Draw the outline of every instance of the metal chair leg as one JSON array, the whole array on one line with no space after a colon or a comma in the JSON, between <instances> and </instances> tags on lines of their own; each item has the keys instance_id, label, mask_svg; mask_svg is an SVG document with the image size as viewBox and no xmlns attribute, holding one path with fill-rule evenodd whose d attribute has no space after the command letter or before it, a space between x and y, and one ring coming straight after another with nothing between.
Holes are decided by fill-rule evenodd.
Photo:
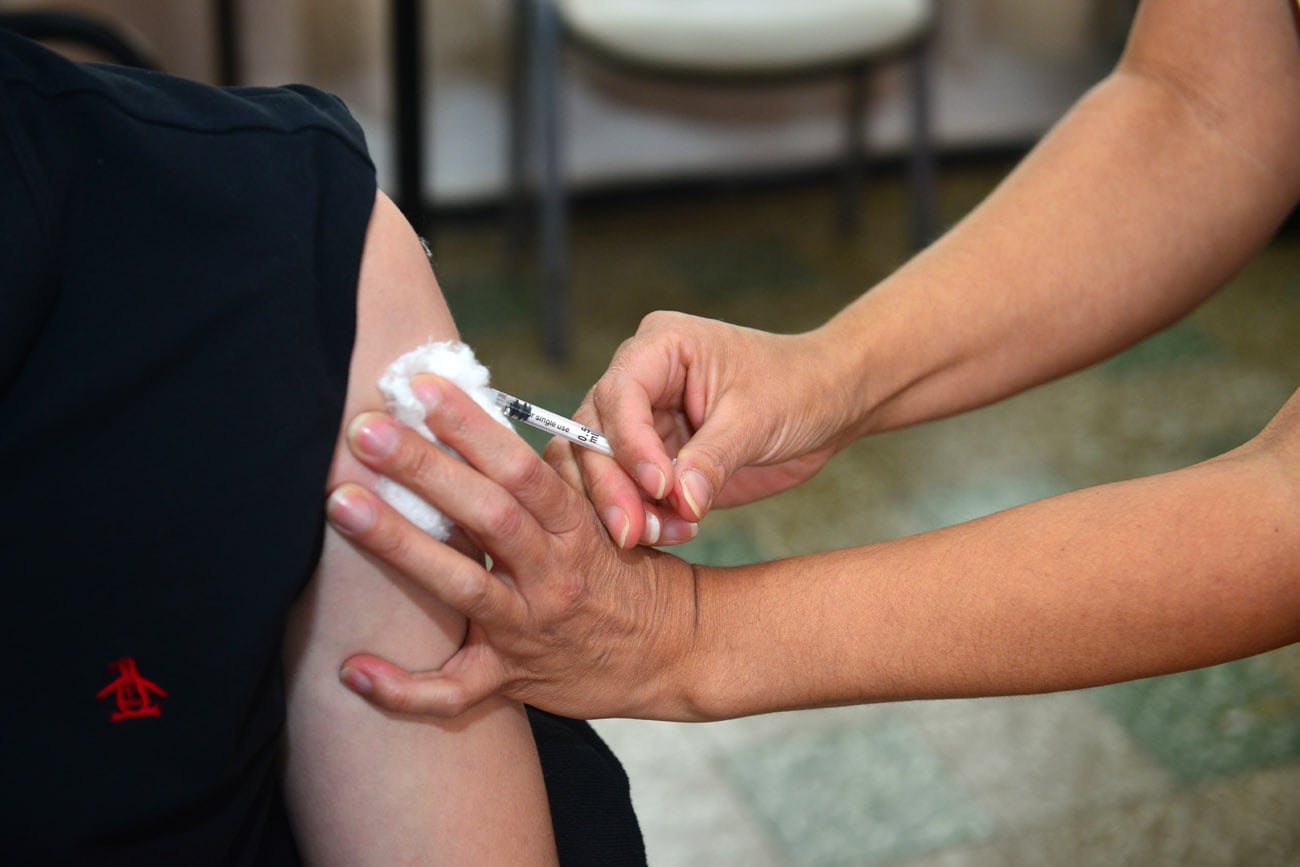
<instances>
[{"instance_id":1,"label":"metal chair leg","mask_svg":"<svg viewBox=\"0 0 1300 867\"><path fill-rule=\"evenodd\" d=\"M912 137L909 161L910 210L909 218L913 248L918 250L926 246L935 238L935 160L931 126L931 88L930 73L931 51L928 44L922 44L912 56L910 73L912 98Z\"/></svg>"},{"instance_id":2,"label":"metal chair leg","mask_svg":"<svg viewBox=\"0 0 1300 867\"><path fill-rule=\"evenodd\" d=\"M866 166L865 159L865 135L864 128L867 93L865 68L854 68L847 78L845 141L845 149L842 160L839 194L837 226L842 234L847 235L857 229L860 221L860 203L865 183Z\"/></svg>"},{"instance_id":3,"label":"metal chair leg","mask_svg":"<svg viewBox=\"0 0 1300 867\"><path fill-rule=\"evenodd\" d=\"M393 0L391 12L390 35L394 56L392 71L395 115L397 119L395 150L397 165L397 203L409 222L428 237L431 231L425 225L423 176L425 160L423 89L423 53L421 47L421 17L419 0Z\"/></svg>"},{"instance_id":4,"label":"metal chair leg","mask_svg":"<svg viewBox=\"0 0 1300 867\"><path fill-rule=\"evenodd\" d=\"M241 25L237 0L216 0L213 8L218 44L218 73L221 84L228 86L236 86L243 82L243 67L240 37Z\"/></svg>"},{"instance_id":5,"label":"metal chair leg","mask_svg":"<svg viewBox=\"0 0 1300 867\"><path fill-rule=\"evenodd\" d=\"M564 186L562 152L563 141L560 91L562 26L548 0L533 0L533 80L536 100L533 105L541 154L541 186L538 208L542 319L545 352L552 360L563 361L568 357L569 325L569 239L567 205Z\"/></svg>"},{"instance_id":6,"label":"metal chair leg","mask_svg":"<svg viewBox=\"0 0 1300 867\"><path fill-rule=\"evenodd\" d=\"M528 152L533 115L531 111L529 81L533 65L532 0L513 0L511 11L509 50L509 87L506 124L507 136L507 188L504 210L504 233L508 250L517 254L524 249L531 223L529 212L529 173Z\"/></svg>"}]
</instances>

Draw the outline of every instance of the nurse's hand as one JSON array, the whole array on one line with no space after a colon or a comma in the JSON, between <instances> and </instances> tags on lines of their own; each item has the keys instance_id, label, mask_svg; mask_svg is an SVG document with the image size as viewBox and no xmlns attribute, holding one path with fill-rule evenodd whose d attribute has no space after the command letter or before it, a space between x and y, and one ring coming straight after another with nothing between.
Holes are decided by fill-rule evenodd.
<instances>
[{"instance_id":1,"label":"nurse's hand","mask_svg":"<svg viewBox=\"0 0 1300 867\"><path fill-rule=\"evenodd\" d=\"M420 532L367 488L349 483L332 492L327 510L331 523L355 543L408 578L411 594L426 594L465 615L470 620L462 648L438 670L411 672L366 653L348 658L341 672L342 681L377 705L392 712L451 716L496 693L558 713L579 718L632 715L689 717L689 708L675 709L671 683L685 681L695 613L694 569L676 557L645 548L622 551L611 541L579 485L571 455L554 470L522 439L497 423L455 386L439 377L417 377L412 386L428 408L428 428L464 458L463 464L383 414L360 415L348 429L349 447L364 464L422 496L450 518L492 559L489 566Z\"/></svg>"},{"instance_id":2,"label":"nurse's hand","mask_svg":"<svg viewBox=\"0 0 1300 867\"><path fill-rule=\"evenodd\" d=\"M816 474L832 455L855 437L855 426L864 410L849 367L841 362L853 355L822 330L796 335L780 335L681 313L657 312L645 317L635 336L623 343L575 416L578 421L604 433L614 450L614 459L583 450L575 454L586 491L620 547L673 544L691 539L698 523L711 508L745 504L792 488Z\"/></svg>"}]
</instances>

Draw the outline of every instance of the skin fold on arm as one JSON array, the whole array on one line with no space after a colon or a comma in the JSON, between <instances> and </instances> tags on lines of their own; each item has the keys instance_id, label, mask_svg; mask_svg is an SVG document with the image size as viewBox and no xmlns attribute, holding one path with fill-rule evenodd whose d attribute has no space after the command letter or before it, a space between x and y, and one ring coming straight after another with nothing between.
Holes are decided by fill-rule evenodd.
<instances>
[{"instance_id":1,"label":"skin fold on arm","mask_svg":"<svg viewBox=\"0 0 1300 867\"><path fill-rule=\"evenodd\" d=\"M377 647L412 665L426 665L450 656L461 643L465 620L433 600L418 596L388 568L361 553L333 530L328 530L318 571L294 609L285 651L288 686L286 790L300 848L313 864L554 864L555 856L548 807L532 735L521 707L499 698L492 700L457 718L444 721L409 718L383 712L359 700L338 684L338 662L359 647ZM454 339L456 330L418 240L395 206L380 193L367 232L359 279L357 336L351 361L345 420L363 410L383 407L375 382L395 357L429 339ZM341 434L330 476L330 487L346 481L372 482L375 477L351 456Z\"/></svg>"}]
</instances>

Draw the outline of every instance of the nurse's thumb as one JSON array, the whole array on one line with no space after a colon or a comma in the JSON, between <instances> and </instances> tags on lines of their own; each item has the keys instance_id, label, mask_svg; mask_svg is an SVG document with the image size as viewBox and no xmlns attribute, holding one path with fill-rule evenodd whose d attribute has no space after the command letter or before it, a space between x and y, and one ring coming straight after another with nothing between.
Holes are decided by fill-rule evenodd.
<instances>
[{"instance_id":1,"label":"nurse's thumb","mask_svg":"<svg viewBox=\"0 0 1300 867\"><path fill-rule=\"evenodd\" d=\"M745 426L724 423L715 417L698 430L681 449L675 461L675 479L671 500L678 513L684 518L697 522L702 519L734 473L751 460Z\"/></svg>"}]
</instances>

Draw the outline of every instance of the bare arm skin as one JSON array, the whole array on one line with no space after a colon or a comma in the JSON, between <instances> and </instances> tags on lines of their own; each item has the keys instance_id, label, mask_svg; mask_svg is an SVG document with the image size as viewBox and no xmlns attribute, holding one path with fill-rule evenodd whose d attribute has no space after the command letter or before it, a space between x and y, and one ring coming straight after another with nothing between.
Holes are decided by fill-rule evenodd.
<instances>
[{"instance_id":1,"label":"bare arm skin","mask_svg":"<svg viewBox=\"0 0 1300 867\"><path fill-rule=\"evenodd\" d=\"M289 681L286 784L296 836L307 860L314 864L554 864L556 859L546 798L531 732L521 708L502 699L489 700L462 717L446 721L406 718L381 712L339 686L338 662L360 647L377 648L410 666L447 659L462 642L464 619L431 599L413 598L400 578L329 529L317 573L294 610L285 653ZM357 338L351 361L345 418L383 405L374 383L390 360L430 338L454 338L456 330L417 239L395 206L380 193L368 229L359 278ZM341 435L330 477L331 486L347 481L373 482L374 476L351 457Z\"/></svg>"},{"instance_id":2,"label":"bare arm skin","mask_svg":"<svg viewBox=\"0 0 1300 867\"><path fill-rule=\"evenodd\" d=\"M1085 687L1217 664L1300 641L1300 394L1296 395L1260 436L1234 452L1184 470L1070 493L916 537L725 572L702 569L698 577L699 610L695 649L704 663L681 692L692 715L711 717L773 709L772 692L785 707L896 699L1040 692ZM775 650L798 665L772 664ZM764 656L768 665L745 662Z\"/></svg>"},{"instance_id":3,"label":"bare arm skin","mask_svg":"<svg viewBox=\"0 0 1300 867\"><path fill-rule=\"evenodd\" d=\"M1142 4L1119 68L1083 99L989 198L946 239L849 307L827 330L851 354L852 333L867 328L877 346L862 347L855 365L869 409L858 433L897 427L982 405L1103 359L1177 320L1221 287L1265 245L1300 197L1300 40L1292 4L1260 0L1239 4L1150 0ZM908 340L908 352L889 338ZM904 365L884 363L903 355Z\"/></svg>"},{"instance_id":4,"label":"bare arm skin","mask_svg":"<svg viewBox=\"0 0 1300 867\"><path fill-rule=\"evenodd\" d=\"M773 335L679 314L654 313L618 352L577 417L607 433L618 459L579 455L587 488L614 538L655 542L644 530L641 501L666 492L673 510L652 507L665 525L672 511L694 522L714 504L731 506L784 490L814 474L836 450L863 434L895 428L978 407L1092 363L1174 322L1216 290L1262 248L1300 195L1300 45L1294 4L1273 0L1228 4L1205 0L1148 0L1141 5L1125 54L1114 72L1081 100L991 196L948 234L819 329L802 335Z\"/></svg>"}]
</instances>

